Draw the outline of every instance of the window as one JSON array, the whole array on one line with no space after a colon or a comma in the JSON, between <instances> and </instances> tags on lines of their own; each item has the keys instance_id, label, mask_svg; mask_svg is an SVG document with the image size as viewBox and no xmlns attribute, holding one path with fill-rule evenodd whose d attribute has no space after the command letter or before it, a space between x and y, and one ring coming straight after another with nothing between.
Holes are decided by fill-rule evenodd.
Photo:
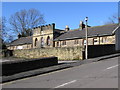
<instances>
[{"instance_id":1,"label":"window","mask_svg":"<svg viewBox=\"0 0 120 90\"><path fill-rule=\"evenodd\" d=\"M65 40L65 44L66 46L66 42Z\"/></svg>"},{"instance_id":2,"label":"window","mask_svg":"<svg viewBox=\"0 0 120 90\"><path fill-rule=\"evenodd\" d=\"M18 46L17 49L23 49L23 46Z\"/></svg>"},{"instance_id":3,"label":"window","mask_svg":"<svg viewBox=\"0 0 120 90\"><path fill-rule=\"evenodd\" d=\"M97 39L94 39L94 43L97 42Z\"/></svg>"},{"instance_id":4,"label":"window","mask_svg":"<svg viewBox=\"0 0 120 90\"><path fill-rule=\"evenodd\" d=\"M64 41L62 41L62 45L64 45Z\"/></svg>"},{"instance_id":5,"label":"window","mask_svg":"<svg viewBox=\"0 0 120 90\"><path fill-rule=\"evenodd\" d=\"M97 44L98 42L98 41L97 37L94 37L93 40L93 44Z\"/></svg>"},{"instance_id":6,"label":"window","mask_svg":"<svg viewBox=\"0 0 120 90\"><path fill-rule=\"evenodd\" d=\"M57 46L59 46L59 42L57 42Z\"/></svg>"},{"instance_id":7,"label":"window","mask_svg":"<svg viewBox=\"0 0 120 90\"><path fill-rule=\"evenodd\" d=\"M78 44L78 40L76 40L75 39L74 44Z\"/></svg>"},{"instance_id":8,"label":"window","mask_svg":"<svg viewBox=\"0 0 120 90\"><path fill-rule=\"evenodd\" d=\"M62 41L62 45L66 45L66 41Z\"/></svg>"},{"instance_id":9,"label":"window","mask_svg":"<svg viewBox=\"0 0 120 90\"><path fill-rule=\"evenodd\" d=\"M35 46L36 48L37 44L38 41L36 37L35 42Z\"/></svg>"},{"instance_id":10,"label":"window","mask_svg":"<svg viewBox=\"0 0 120 90\"><path fill-rule=\"evenodd\" d=\"M83 44L86 45L86 40L85 41L84 39Z\"/></svg>"},{"instance_id":11,"label":"window","mask_svg":"<svg viewBox=\"0 0 120 90\"><path fill-rule=\"evenodd\" d=\"M50 45L50 37L48 35L47 40L46 42L49 47Z\"/></svg>"},{"instance_id":12,"label":"window","mask_svg":"<svg viewBox=\"0 0 120 90\"><path fill-rule=\"evenodd\" d=\"M101 41L103 44L103 38L102 36Z\"/></svg>"},{"instance_id":13,"label":"window","mask_svg":"<svg viewBox=\"0 0 120 90\"><path fill-rule=\"evenodd\" d=\"M45 46L44 45L44 40L42 36L41 38L41 47Z\"/></svg>"},{"instance_id":14,"label":"window","mask_svg":"<svg viewBox=\"0 0 120 90\"><path fill-rule=\"evenodd\" d=\"M104 41L106 44L107 40L107 37L104 37Z\"/></svg>"}]
</instances>

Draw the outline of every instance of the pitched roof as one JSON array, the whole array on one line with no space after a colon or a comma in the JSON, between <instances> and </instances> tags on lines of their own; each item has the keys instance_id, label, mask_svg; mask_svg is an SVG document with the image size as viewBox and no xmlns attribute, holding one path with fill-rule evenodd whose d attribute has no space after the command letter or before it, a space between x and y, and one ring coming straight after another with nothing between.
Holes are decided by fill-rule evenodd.
<instances>
[{"instance_id":1,"label":"pitched roof","mask_svg":"<svg viewBox=\"0 0 120 90\"><path fill-rule=\"evenodd\" d=\"M13 46L26 44L32 44L32 36L27 36L29 37L22 37L18 39L11 42L8 46Z\"/></svg>"},{"instance_id":2,"label":"pitched roof","mask_svg":"<svg viewBox=\"0 0 120 90\"><path fill-rule=\"evenodd\" d=\"M98 26L92 27L88 27L88 37L98 36L111 35L112 35L113 30L119 25L115 24L110 24L108 25ZM70 31L63 34L55 39L54 38L55 41L60 40L66 40L78 38L84 38L85 36L85 28L82 30L77 29L71 30Z\"/></svg>"},{"instance_id":3,"label":"pitched roof","mask_svg":"<svg viewBox=\"0 0 120 90\"><path fill-rule=\"evenodd\" d=\"M61 34L65 33L65 30L58 29L54 29L54 35L56 35L56 34L60 36Z\"/></svg>"}]
</instances>

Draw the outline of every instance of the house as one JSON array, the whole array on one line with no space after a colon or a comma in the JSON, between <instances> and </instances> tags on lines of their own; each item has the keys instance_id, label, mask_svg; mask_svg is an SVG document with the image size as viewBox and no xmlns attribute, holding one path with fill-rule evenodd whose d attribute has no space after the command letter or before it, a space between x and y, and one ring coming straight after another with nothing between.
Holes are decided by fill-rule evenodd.
<instances>
[{"instance_id":1,"label":"house","mask_svg":"<svg viewBox=\"0 0 120 90\"><path fill-rule=\"evenodd\" d=\"M85 35L85 24L82 22L80 22L79 28L71 30L70 29L68 25L67 27L66 25L65 30L57 29L55 28L55 24L43 25L44 26L35 27L33 30L33 36L25 37L18 38L18 39L9 44L8 49L14 50L17 49L23 49L40 48L44 48L61 47L69 47L78 46L82 46L86 44ZM118 28L118 24L108 24L110 25L96 26L92 27L88 26L88 45L100 45L111 44L115 44L116 40L115 41L116 35L114 32L115 29Z\"/></svg>"},{"instance_id":2,"label":"house","mask_svg":"<svg viewBox=\"0 0 120 90\"><path fill-rule=\"evenodd\" d=\"M32 36L28 36L30 37L22 37L17 39L13 41L9 44L7 46L9 50L23 49L31 49L33 47L32 44Z\"/></svg>"},{"instance_id":3,"label":"house","mask_svg":"<svg viewBox=\"0 0 120 90\"><path fill-rule=\"evenodd\" d=\"M88 45L98 45L111 44L115 44L115 34L113 32L117 27L119 25L115 24L111 24L109 25L98 26L92 27L88 27ZM65 33L58 37L54 40L55 42L55 47L66 47L71 46L69 47L76 46L82 46L86 44L85 33L85 28L81 29L79 28L77 29L71 30L66 33Z\"/></svg>"}]
</instances>

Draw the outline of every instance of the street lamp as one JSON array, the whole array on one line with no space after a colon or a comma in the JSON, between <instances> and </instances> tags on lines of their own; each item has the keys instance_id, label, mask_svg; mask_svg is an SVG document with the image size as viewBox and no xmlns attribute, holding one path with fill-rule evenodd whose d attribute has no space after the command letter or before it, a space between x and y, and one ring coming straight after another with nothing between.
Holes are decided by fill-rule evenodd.
<instances>
[{"instance_id":1,"label":"street lamp","mask_svg":"<svg viewBox=\"0 0 120 90\"><path fill-rule=\"evenodd\" d=\"M86 33L85 31L86 37L86 43L85 54L85 58L88 59L88 26L87 28L88 24L87 26L88 22L87 24L88 18L88 17L85 18L86 24Z\"/></svg>"}]
</instances>

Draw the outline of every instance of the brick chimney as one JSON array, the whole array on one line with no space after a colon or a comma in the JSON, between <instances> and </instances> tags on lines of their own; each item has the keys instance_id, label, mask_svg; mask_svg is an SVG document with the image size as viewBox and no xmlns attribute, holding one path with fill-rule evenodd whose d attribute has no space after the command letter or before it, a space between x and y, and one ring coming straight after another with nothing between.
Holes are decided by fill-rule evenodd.
<instances>
[{"instance_id":1,"label":"brick chimney","mask_svg":"<svg viewBox=\"0 0 120 90\"><path fill-rule=\"evenodd\" d=\"M84 27L85 29L85 23L84 25L83 21L80 21L80 24L79 27L81 31Z\"/></svg>"},{"instance_id":2,"label":"brick chimney","mask_svg":"<svg viewBox=\"0 0 120 90\"><path fill-rule=\"evenodd\" d=\"M66 25L65 31L69 31L70 29L68 25Z\"/></svg>"}]
</instances>

